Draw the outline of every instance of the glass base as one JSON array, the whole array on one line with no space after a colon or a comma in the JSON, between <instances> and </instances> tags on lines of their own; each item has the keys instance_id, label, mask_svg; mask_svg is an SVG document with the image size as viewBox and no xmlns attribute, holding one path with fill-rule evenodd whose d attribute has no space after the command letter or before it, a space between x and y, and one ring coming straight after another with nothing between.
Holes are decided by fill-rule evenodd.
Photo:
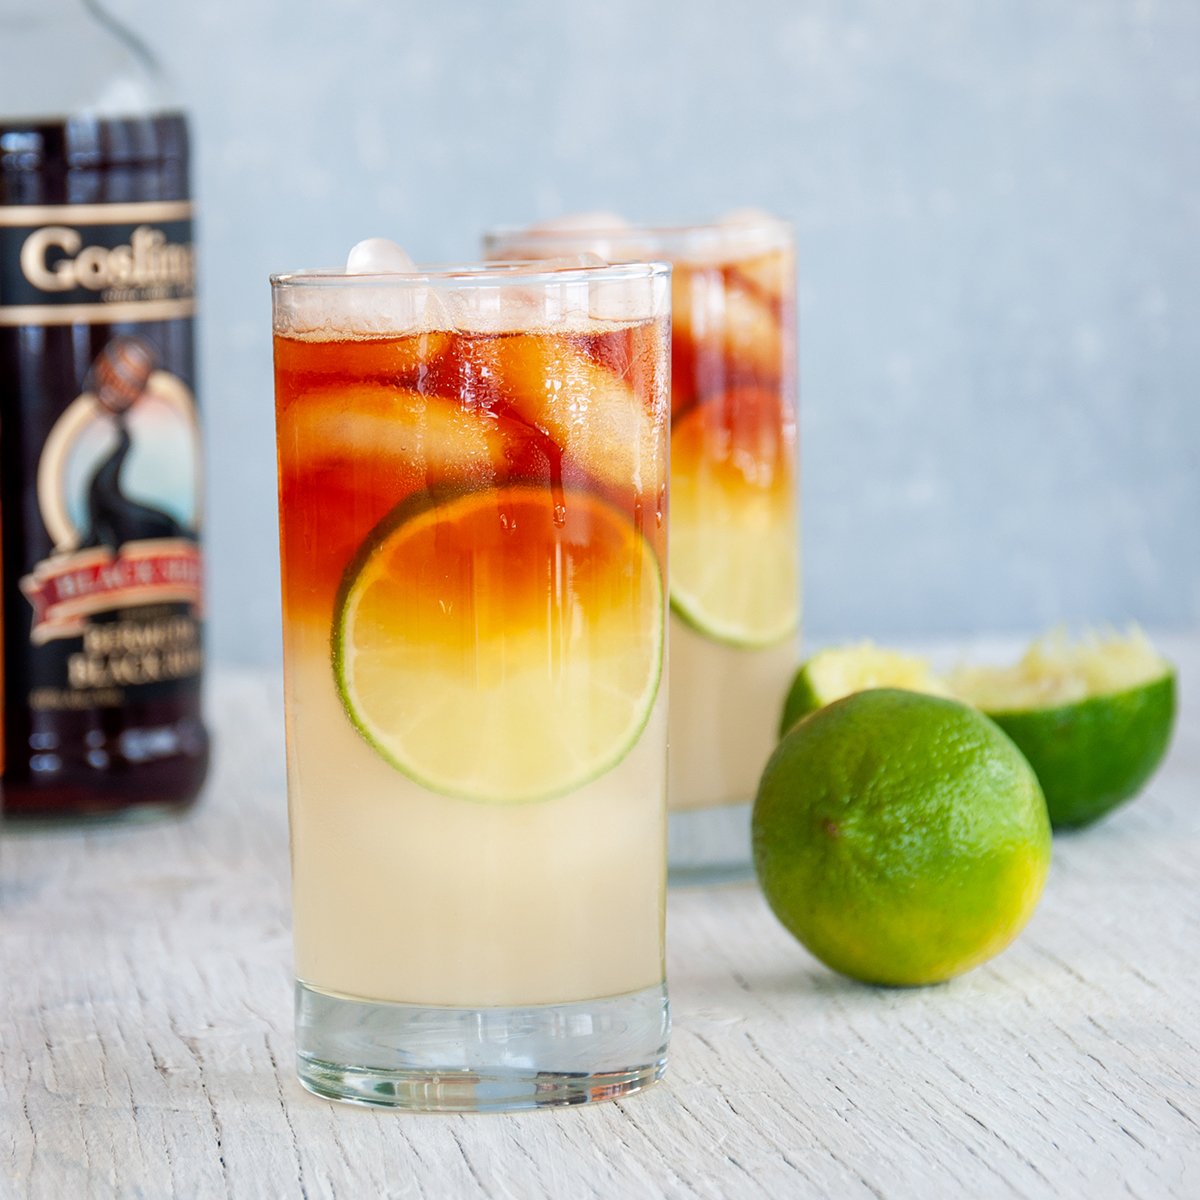
<instances>
[{"instance_id":1,"label":"glass base","mask_svg":"<svg viewBox=\"0 0 1200 1200\"><path fill-rule=\"evenodd\" d=\"M669 884L680 886L743 882L754 877L751 847L751 803L745 802L700 809L672 811L669 816L668 843Z\"/></svg>"},{"instance_id":2,"label":"glass base","mask_svg":"<svg viewBox=\"0 0 1200 1200\"><path fill-rule=\"evenodd\" d=\"M296 982L297 1069L302 1086L318 1096L357 1104L427 1111L503 1111L580 1104L620 1097L644 1089L663 1075L670 1024L666 984L627 994L576 1003L476 1010L360 1001L323 992Z\"/></svg>"}]
</instances>

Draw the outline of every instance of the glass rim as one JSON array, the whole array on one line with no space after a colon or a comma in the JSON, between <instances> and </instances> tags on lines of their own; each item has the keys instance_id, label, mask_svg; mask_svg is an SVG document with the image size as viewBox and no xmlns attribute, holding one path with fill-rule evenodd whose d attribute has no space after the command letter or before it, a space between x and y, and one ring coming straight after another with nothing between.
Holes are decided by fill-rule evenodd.
<instances>
[{"instance_id":1,"label":"glass rim","mask_svg":"<svg viewBox=\"0 0 1200 1200\"><path fill-rule=\"evenodd\" d=\"M782 245L795 243L795 223L788 219L765 212L733 221L724 222L717 220L695 222L630 224L625 226L600 223L569 228L539 228L530 225L500 224L485 228L482 235L485 246L524 241L564 247L575 246L593 239L604 239L616 242L643 239L652 241L655 252L665 246L682 245L692 248L741 248L744 243L763 238L763 234L775 234L765 249L772 250Z\"/></svg>"},{"instance_id":2,"label":"glass rim","mask_svg":"<svg viewBox=\"0 0 1200 1200\"><path fill-rule=\"evenodd\" d=\"M269 279L272 289L353 287L431 287L449 290L559 284L642 282L671 276L672 264L664 260L650 259L612 263L580 264L549 266L544 259L506 259L492 262L420 265L412 272L347 273L343 268L316 268L270 274Z\"/></svg>"}]
</instances>

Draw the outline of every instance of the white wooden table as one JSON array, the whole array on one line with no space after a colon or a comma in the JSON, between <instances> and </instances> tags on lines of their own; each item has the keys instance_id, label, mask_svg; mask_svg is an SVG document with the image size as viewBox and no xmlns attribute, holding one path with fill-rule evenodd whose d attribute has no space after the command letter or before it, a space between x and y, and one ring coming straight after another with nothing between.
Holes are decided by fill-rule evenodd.
<instances>
[{"instance_id":1,"label":"white wooden table","mask_svg":"<svg viewBox=\"0 0 1200 1200\"><path fill-rule=\"evenodd\" d=\"M1093 830L1060 839L1046 896L1025 935L997 961L946 986L912 991L872 990L835 977L806 955L776 923L751 885L671 895L669 966L675 1024L668 1080L645 1094L596 1107L507 1116L413 1116L333 1105L303 1093L293 1074L286 830L279 693L271 674L219 670L209 692L218 750L211 786L191 817L148 827L4 835L0 866L0 1197L83 1197L859 1197L1200 1197L1200 735L1200 639L1163 641L1181 667L1183 707L1170 760L1141 800Z\"/></svg>"}]
</instances>

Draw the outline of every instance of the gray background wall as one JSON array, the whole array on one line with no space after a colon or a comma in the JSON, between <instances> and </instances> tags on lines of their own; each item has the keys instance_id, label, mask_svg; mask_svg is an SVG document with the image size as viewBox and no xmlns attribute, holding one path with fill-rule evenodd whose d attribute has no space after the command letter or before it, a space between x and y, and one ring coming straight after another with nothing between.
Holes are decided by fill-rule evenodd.
<instances>
[{"instance_id":1,"label":"gray background wall","mask_svg":"<svg viewBox=\"0 0 1200 1200\"><path fill-rule=\"evenodd\" d=\"M1139 620L1162 629L1200 623L1200 6L1193 0L688 0L468 0L416 3L406 0L212 0L199 4L111 0L108 6L158 49L194 116L203 222L204 380L210 462L209 531L213 647L217 657L266 663L279 656L268 271L337 262L359 236L391 235L427 261L470 256L483 226L602 206L651 220L692 219L753 203L794 219L802 245L802 429L807 632L812 640L1041 629L1057 621Z\"/></svg>"}]
</instances>

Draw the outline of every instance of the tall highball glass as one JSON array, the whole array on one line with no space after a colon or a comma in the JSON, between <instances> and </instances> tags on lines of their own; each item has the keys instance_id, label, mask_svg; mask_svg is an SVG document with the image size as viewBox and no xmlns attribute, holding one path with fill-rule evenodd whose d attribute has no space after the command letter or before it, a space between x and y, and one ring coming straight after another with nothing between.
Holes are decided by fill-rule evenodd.
<instances>
[{"instance_id":1,"label":"tall highball glass","mask_svg":"<svg viewBox=\"0 0 1200 1200\"><path fill-rule=\"evenodd\" d=\"M301 1083L321 1096L375 1105L437 1110L507 1109L581 1103L634 1092L662 1074L669 1025L663 958L666 815L666 517L670 267L644 262L608 268L507 264L368 275L310 272L272 277L289 791L293 878L297 1058Z\"/></svg>"}]
</instances>

